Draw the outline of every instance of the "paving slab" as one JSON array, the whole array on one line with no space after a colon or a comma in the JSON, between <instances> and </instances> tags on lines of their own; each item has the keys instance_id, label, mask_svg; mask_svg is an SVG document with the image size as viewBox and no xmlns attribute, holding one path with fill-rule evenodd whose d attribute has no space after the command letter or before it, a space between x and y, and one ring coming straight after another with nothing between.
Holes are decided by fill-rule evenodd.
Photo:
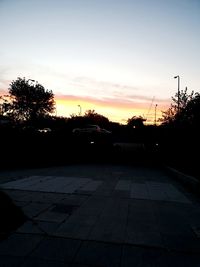
<instances>
[{"instance_id":1,"label":"paving slab","mask_svg":"<svg viewBox=\"0 0 200 267\"><path fill-rule=\"evenodd\" d=\"M70 223L71 224L78 224L82 223L83 225L90 226L94 226L94 225L97 221L98 220L98 216L92 215L82 215L81 213L81 215L78 213L76 213L74 214L68 218L69 219L65 221L62 225Z\"/></svg>"},{"instance_id":2,"label":"paving slab","mask_svg":"<svg viewBox=\"0 0 200 267\"><path fill-rule=\"evenodd\" d=\"M16 233L34 234L44 234L44 232L38 227L37 223L30 221L26 221L23 225L16 230Z\"/></svg>"},{"instance_id":3,"label":"paving slab","mask_svg":"<svg viewBox=\"0 0 200 267\"><path fill-rule=\"evenodd\" d=\"M31 191L26 191L27 193L21 198L20 199L21 201L30 202L48 203L53 203L61 200L65 197L61 194L57 194L41 192Z\"/></svg>"},{"instance_id":4,"label":"paving slab","mask_svg":"<svg viewBox=\"0 0 200 267\"><path fill-rule=\"evenodd\" d=\"M51 236L57 229L59 227L60 223L54 222L38 221L36 221L39 229L44 233L46 233Z\"/></svg>"},{"instance_id":5,"label":"paving slab","mask_svg":"<svg viewBox=\"0 0 200 267\"><path fill-rule=\"evenodd\" d=\"M110 195L115 198L121 198L119 199L124 198L129 198L130 196L130 191L124 190L114 190Z\"/></svg>"},{"instance_id":6,"label":"paving slab","mask_svg":"<svg viewBox=\"0 0 200 267\"><path fill-rule=\"evenodd\" d=\"M29 217L31 217L31 218L36 216L45 211L50 207L53 205L46 203L33 203L33 202L23 207L22 208L23 212Z\"/></svg>"},{"instance_id":7,"label":"paving slab","mask_svg":"<svg viewBox=\"0 0 200 267\"><path fill-rule=\"evenodd\" d=\"M189 254L190 253L184 253L172 252L170 253L166 253L163 260L164 261L166 262L167 266L172 267L176 266L187 267L199 267L200 265L200 255L194 255L193 253Z\"/></svg>"},{"instance_id":8,"label":"paving slab","mask_svg":"<svg viewBox=\"0 0 200 267\"><path fill-rule=\"evenodd\" d=\"M49 203L53 204L58 203L63 200L66 196L66 194L62 194L60 193L58 194L46 192L34 192L34 193L31 200L33 202ZM36 195L34 194L37 193Z\"/></svg>"},{"instance_id":9,"label":"paving slab","mask_svg":"<svg viewBox=\"0 0 200 267\"><path fill-rule=\"evenodd\" d=\"M118 181L115 176L115 179L111 173L111 179L109 178L105 179L104 181L97 189L93 194L93 195L105 197L108 197L113 195L113 192L115 192L115 188Z\"/></svg>"},{"instance_id":10,"label":"paving slab","mask_svg":"<svg viewBox=\"0 0 200 267\"><path fill-rule=\"evenodd\" d=\"M118 218L125 218L127 217L129 202L127 199L121 199L109 197L107 200L105 204L106 204L102 212L101 216L114 216Z\"/></svg>"},{"instance_id":11,"label":"paving slab","mask_svg":"<svg viewBox=\"0 0 200 267\"><path fill-rule=\"evenodd\" d=\"M139 199L151 199L149 193L149 189L148 191L147 187L145 183L132 183L131 186L131 193L130 197L132 198Z\"/></svg>"},{"instance_id":12,"label":"paving slab","mask_svg":"<svg viewBox=\"0 0 200 267\"><path fill-rule=\"evenodd\" d=\"M5 256L1 255L0 258L0 266L3 267L20 267L24 261L24 257L9 256Z\"/></svg>"},{"instance_id":13,"label":"paving slab","mask_svg":"<svg viewBox=\"0 0 200 267\"><path fill-rule=\"evenodd\" d=\"M98 218L97 216L93 215L87 215L89 214L83 215L84 214L74 213L76 214L72 214L66 221L61 224L53 234L56 236L66 237L71 238L85 239L89 237L88 236L96 222Z\"/></svg>"},{"instance_id":14,"label":"paving slab","mask_svg":"<svg viewBox=\"0 0 200 267\"><path fill-rule=\"evenodd\" d=\"M74 223L66 222L60 225L57 230L53 233L54 236L61 237L71 238L83 240L87 239L90 232L91 232L92 226L88 224L88 220L82 220L82 221Z\"/></svg>"},{"instance_id":15,"label":"paving slab","mask_svg":"<svg viewBox=\"0 0 200 267\"><path fill-rule=\"evenodd\" d=\"M48 222L51 222L60 223L66 220L69 216L69 214L65 213L56 212L55 209L56 206L55 205L51 205L49 209L44 211L34 218L36 220Z\"/></svg>"},{"instance_id":16,"label":"paving slab","mask_svg":"<svg viewBox=\"0 0 200 267\"><path fill-rule=\"evenodd\" d=\"M102 242L83 241L81 245L80 249L76 255L74 262L77 263L85 265L94 266L115 267L119 267L120 265L121 252L122 248L121 245L112 244L100 243Z\"/></svg>"},{"instance_id":17,"label":"paving slab","mask_svg":"<svg viewBox=\"0 0 200 267\"><path fill-rule=\"evenodd\" d=\"M106 206L108 202L108 199L106 199L101 196L90 196L87 201L77 210L77 213L81 215L89 215L98 216Z\"/></svg>"},{"instance_id":18,"label":"paving slab","mask_svg":"<svg viewBox=\"0 0 200 267\"><path fill-rule=\"evenodd\" d=\"M29 204L29 202L21 201L15 201L14 199L13 203L17 206L21 208L22 208Z\"/></svg>"},{"instance_id":19,"label":"paving slab","mask_svg":"<svg viewBox=\"0 0 200 267\"><path fill-rule=\"evenodd\" d=\"M29 188L33 188L34 185L39 183L40 184L52 178L47 176L43 177L39 176L29 176L31 177L26 177L22 179L17 180L2 184L1 186L4 188L14 189L18 189L25 190Z\"/></svg>"},{"instance_id":20,"label":"paving slab","mask_svg":"<svg viewBox=\"0 0 200 267\"><path fill-rule=\"evenodd\" d=\"M29 257L36 258L47 260L54 260L59 261L72 262L73 259L76 253L80 246L81 242L82 241L77 240L52 237L48 237L50 238L45 238L33 252Z\"/></svg>"},{"instance_id":21,"label":"paving slab","mask_svg":"<svg viewBox=\"0 0 200 267\"><path fill-rule=\"evenodd\" d=\"M180 218L176 219L177 218L170 218L162 217L164 218L159 218L157 221L157 230L162 234L178 234L186 236L194 236L194 234L192 231L192 230L191 226L184 221L181 221Z\"/></svg>"},{"instance_id":22,"label":"paving slab","mask_svg":"<svg viewBox=\"0 0 200 267\"><path fill-rule=\"evenodd\" d=\"M80 206L85 203L86 200L88 200L88 196L86 195L72 194L74 195L66 195L65 193L65 197L62 200L61 199L59 203L66 205L75 205Z\"/></svg>"},{"instance_id":23,"label":"paving slab","mask_svg":"<svg viewBox=\"0 0 200 267\"><path fill-rule=\"evenodd\" d=\"M190 203L190 201L185 195L175 188L172 184L166 183L151 182L147 181L148 182L140 183L132 183L131 186L130 198L151 200L166 201L171 201L183 203Z\"/></svg>"},{"instance_id":24,"label":"paving slab","mask_svg":"<svg viewBox=\"0 0 200 267\"><path fill-rule=\"evenodd\" d=\"M121 263L121 267L132 267L130 266L139 267L169 267L165 260L165 255L163 251L161 250L156 249L148 248L137 247L124 245L123 248ZM181 265L176 265L179 266Z\"/></svg>"},{"instance_id":25,"label":"paving slab","mask_svg":"<svg viewBox=\"0 0 200 267\"><path fill-rule=\"evenodd\" d=\"M5 189L21 190L25 190L43 192L62 193L66 193L70 194L76 191L76 190L91 191L95 191L102 183L102 181L93 181L92 179L86 178L71 177L49 176L31 176L23 179L12 181L5 183L1 184L1 187Z\"/></svg>"},{"instance_id":26,"label":"paving slab","mask_svg":"<svg viewBox=\"0 0 200 267\"><path fill-rule=\"evenodd\" d=\"M34 250L38 244L42 241L43 237L39 235L22 234L16 233L18 234L13 234L5 240L0 242L0 255L20 256L22 257L27 256L30 252Z\"/></svg>"},{"instance_id":27,"label":"paving slab","mask_svg":"<svg viewBox=\"0 0 200 267\"><path fill-rule=\"evenodd\" d=\"M125 242L126 227L126 223L125 219L116 220L116 218L114 217L104 217L98 220L97 221L97 222L91 230L88 237L89 240L95 240L109 242L120 243Z\"/></svg>"},{"instance_id":28,"label":"paving slab","mask_svg":"<svg viewBox=\"0 0 200 267\"><path fill-rule=\"evenodd\" d=\"M90 181L90 182L83 186L82 186L81 190L86 191L96 191L98 187L102 184L102 181Z\"/></svg>"},{"instance_id":29,"label":"paving slab","mask_svg":"<svg viewBox=\"0 0 200 267\"><path fill-rule=\"evenodd\" d=\"M124 191L129 191L131 187L131 180L119 180L115 187L115 190L124 190L122 191L126 190Z\"/></svg>"},{"instance_id":30,"label":"paving slab","mask_svg":"<svg viewBox=\"0 0 200 267\"><path fill-rule=\"evenodd\" d=\"M165 245L162 238L162 235L158 232L149 231L143 232L138 232L132 231L128 229L125 241L126 244L139 245L139 246L152 247L162 248L166 247L166 243Z\"/></svg>"},{"instance_id":31,"label":"paving slab","mask_svg":"<svg viewBox=\"0 0 200 267\"><path fill-rule=\"evenodd\" d=\"M32 221L27 221L20 227L16 230L16 234L17 233L34 234L49 235L53 234L58 227L59 227L60 223L53 222L49 222L43 221L34 220Z\"/></svg>"},{"instance_id":32,"label":"paving slab","mask_svg":"<svg viewBox=\"0 0 200 267\"><path fill-rule=\"evenodd\" d=\"M147 189L149 193L149 199L154 200L167 201L171 200L170 199L167 193L166 192L166 185L164 185L161 183L150 182L146 182L145 184L147 187Z\"/></svg>"},{"instance_id":33,"label":"paving slab","mask_svg":"<svg viewBox=\"0 0 200 267\"><path fill-rule=\"evenodd\" d=\"M200 239L193 237L195 236L190 236L182 234L178 234L178 233L176 234L162 234L163 243L167 249L179 252L192 253L200 254Z\"/></svg>"}]
</instances>

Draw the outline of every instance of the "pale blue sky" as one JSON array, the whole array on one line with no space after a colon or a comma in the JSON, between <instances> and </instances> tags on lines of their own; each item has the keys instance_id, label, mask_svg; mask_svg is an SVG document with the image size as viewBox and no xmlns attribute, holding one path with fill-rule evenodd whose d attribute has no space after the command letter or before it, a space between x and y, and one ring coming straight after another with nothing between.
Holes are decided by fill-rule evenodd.
<instances>
[{"instance_id":1,"label":"pale blue sky","mask_svg":"<svg viewBox=\"0 0 200 267\"><path fill-rule=\"evenodd\" d=\"M200 91L200 1L196 0L119 0L70 0L0 0L0 31L1 35L0 50L0 90L6 90L10 81L15 79L19 76L37 80L47 88L52 89L55 94L70 95L89 97L100 99L110 98L114 101L137 101L146 99L148 108L153 96L159 105L173 96L177 88L177 80L172 79L176 74L181 76L181 90L188 86L188 90Z\"/></svg>"}]
</instances>

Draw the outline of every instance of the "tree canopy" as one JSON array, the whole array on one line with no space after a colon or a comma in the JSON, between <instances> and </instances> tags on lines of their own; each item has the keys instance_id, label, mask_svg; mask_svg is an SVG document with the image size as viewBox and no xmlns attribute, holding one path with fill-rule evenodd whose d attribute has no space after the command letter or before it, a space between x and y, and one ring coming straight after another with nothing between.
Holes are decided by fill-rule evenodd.
<instances>
[{"instance_id":1,"label":"tree canopy","mask_svg":"<svg viewBox=\"0 0 200 267\"><path fill-rule=\"evenodd\" d=\"M162 112L163 117L160 120L162 124L167 125L171 125L175 126L177 125L185 127L200 127L200 94L196 92L195 94L193 90L189 95L187 92L187 88L184 89L186 90L181 90L179 96L179 111L178 108L178 94L177 92L173 98L172 96L172 103L169 109L165 111Z\"/></svg>"},{"instance_id":2,"label":"tree canopy","mask_svg":"<svg viewBox=\"0 0 200 267\"><path fill-rule=\"evenodd\" d=\"M109 119L102 115L95 112L95 110L87 110L84 115L85 118L89 119L90 122L95 124L99 124L97 125L105 127L109 124Z\"/></svg>"},{"instance_id":3,"label":"tree canopy","mask_svg":"<svg viewBox=\"0 0 200 267\"><path fill-rule=\"evenodd\" d=\"M38 118L49 114L54 112L55 106L54 95L51 90L46 90L41 84L37 83L29 83L29 79L22 78L18 77L17 80L11 82L9 89L9 94L10 100L9 107L7 113L16 120L25 121L34 121Z\"/></svg>"},{"instance_id":4,"label":"tree canopy","mask_svg":"<svg viewBox=\"0 0 200 267\"><path fill-rule=\"evenodd\" d=\"M140 128L144 126L144 123L145 119L143 117L139 116L134 116L130 118L127 120L127 125L134 128Z\"/></svg>"}]
</instances>

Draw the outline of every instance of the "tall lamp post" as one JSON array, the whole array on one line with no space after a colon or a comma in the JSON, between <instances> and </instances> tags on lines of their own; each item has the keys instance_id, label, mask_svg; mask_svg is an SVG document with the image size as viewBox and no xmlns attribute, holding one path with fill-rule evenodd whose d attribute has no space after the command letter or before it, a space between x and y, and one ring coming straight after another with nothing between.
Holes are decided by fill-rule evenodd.
<instances>
[{"instance_id":1,"label":"tall lamp post","mask_svg":"<svg viewBox=\"0 0 200 267\"><path fill-rule=\"evenodd\" d=\"M180 76L178 75L174 77L175 79L178 78L178 111L179 113L180 105Z\"/></svg>"}]
</instances>

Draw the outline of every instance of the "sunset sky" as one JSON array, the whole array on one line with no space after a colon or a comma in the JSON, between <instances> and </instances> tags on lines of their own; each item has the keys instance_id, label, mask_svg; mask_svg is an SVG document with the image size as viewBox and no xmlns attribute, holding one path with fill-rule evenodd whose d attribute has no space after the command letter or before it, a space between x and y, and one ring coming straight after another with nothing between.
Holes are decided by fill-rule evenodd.
<instances>
[{"instance_id":1,"label":"sunset sky","mask_svg":"<svg viewBox=\"0 0 200 267\"><path fill-rule=\"evenodd\" d=\"M0 49L0 94L7 93L10 82L18 77L23 77L36 80L47 89L51 89L55 95L57 111L57 115L67 117L73 114L84 113L87 109L92 109L114 121L123 123L132 116L144 116L149 121L154 120L155 112L155 105L157 104L157 117L170 105L172 96L177 92L177 80L173 76L180 75L181 90L188 86L188 91L200 92L200 0L74 0L0 0L0 32L1 36Z\"/></svg>"}]
</instances>

